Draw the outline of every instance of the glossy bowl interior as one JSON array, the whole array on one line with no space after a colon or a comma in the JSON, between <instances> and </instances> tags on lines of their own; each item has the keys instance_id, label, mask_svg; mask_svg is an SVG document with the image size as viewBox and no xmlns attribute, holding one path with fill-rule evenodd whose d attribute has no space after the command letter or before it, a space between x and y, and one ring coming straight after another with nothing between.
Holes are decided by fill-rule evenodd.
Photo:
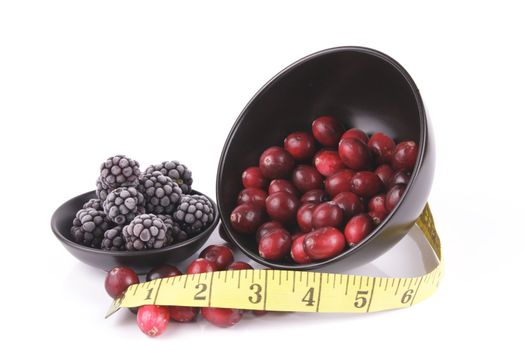
<instances>
[{"instance_id":1,"label":"glossy bowl interior","mask_svg":"<svg viewBox=\"0 0 525 350\"><path fill-rule=\"evenodd\" d=\"M433 137L420 94L415 84L405 69L390 57L375 50L359 47L339 47L315 53L294 63L272 78L252 99L241 113L233 127L225 143L218 167L217 186L217 198L219 210L227 234L238 247L253 260L270 267L302 270L315 268L346 258L349 266L357 266L372 260L384 253L401 239L413 225L424 207L431 188L435 162ZM241 174L245 168L258 164L259 157L263 150L272 145L281 145L288 134L295 131L310 131L312 122L316 117L327 114L335 116L348 128L357 127L370 134L379 131L391 136L397 141L410 139L419 142L419 155L411 180L400 203L376 229L359 244L328 260L299 266L290 259L282 262L267 261L259 256L254 236L248 236L236 233L230 224L229 215L236 205L237 194L242 189Z\"/></svg>"},{"instance_id":2,"label":"glossy bowl interior","mask_svg":"<svg viewBox=\"0 0 525 350\"><path fill-rule=\"evenodd\" d=\"M164 264L175 263L186 259L192 255L203 246L219 222L219 215L215 215L213 223L204 231L198 235L187 240L170 246L159 249L140 251L107 251L88 247L78 244L71 240L70 231L71 224L78 210L81 210L83 204L92 198L96 198L96 193L92 191L73 198L61 205L54 213L51 220L51 227L55 235L68 251L79 260L94 267L108 271L118 265L123 265L131 267L139 274L145 273L153 268ZM209 197L208 198L214 206L214 212L217 213L217 207L214 201ZM192 194L202 194L202 193L192 190Z\"/></svg>"}]
</instances>

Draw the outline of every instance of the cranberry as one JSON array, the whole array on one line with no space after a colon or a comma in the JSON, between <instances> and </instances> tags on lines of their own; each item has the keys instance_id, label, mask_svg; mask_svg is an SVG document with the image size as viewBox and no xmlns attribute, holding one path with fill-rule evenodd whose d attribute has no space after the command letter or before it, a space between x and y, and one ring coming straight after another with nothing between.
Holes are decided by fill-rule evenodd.
<instances>
[{"instance_id":1,"label":"cranberry","mask_svg":"<svg viewBox=\"0 0 525 350\"><path fill-rule=\"evenodd\" d=\"M227 235L225 226L224 226L222 222L221 222L219 226L219 236L225 241L229 243L233 243L232 242L229 236Z\"/></svg>"},{"instance_id":2,"label":"cranberry","mask_svg":"<svg viewBox=\"0 0 525 350\"><path fill-rule=\"evenodd\" d=\"M259 242L260 238L264 236L267 233L274 229L279 228L283 228L282 224L280 222L274 221L270 221L263 224L257 229L256 236L256 241Z\"/></svg>"},{"instance_id":3,"label":"cranberry","mask_svg":"<svg viewBox=\"0 0 525 350\"><path fill-rule=\"evenodd\" d=\"M373 196L379 193L383 189L383 184L381 180L374 172L366 171L362 171L356 173L352 179L352 191L359 196L368 198Z\"/></svg>"},{"instance_id":4,"label":"cranberry","mask_svg":"<svg viewBox=\"0 0 525 350\"><path fill-rule=\"evenodd\" d=\"M328 226L337 227L341 225L343 221L344 215L343 210L339 207L337 203L332 201L330 202L325 202L317 205L312 214L312 221L313 227L317 229Z\"/></svg>"},{"instance_id":5,"label":"cranberry","mask_svg":"<svg viewBox=\"0 0 525 350\"><path fill-rule=\"evenodd\" d=\"M280 147L274 146L265 150L260 157L259 162L259 167L264 177L271 179L279 178L283 178L288 176L292 170L294 166L294 160L292 156L285 150Z\"/></svg>"},{"instance_id":6,"label":"cranberry","mask_svg":"<svg viewBox=\"0 0 525 350\"><path fill-rule=\"evenodd\" d=\"M304 193L310 190L321 189L323 184L323 179L321 175L314 167L306 165L299 165L293 170L292 175L292 180L294 185L300 192Z\"/></svg>"},{"instance_id":7,"label":"cranberry","mask_svg":"<svg viewBox=\"0 0 525 350\"><path fill-rule=\"evenodd\" d=\"M232 262L227 268L227 270L253 270L253 267L247 263L245 262L238 261L236 262Z\"/></svg>"},{"instance_id":8,"label":"cranberry","mask_svg":"<svg viewBox=\"0 0 525 350\"><path fill-rule=\"evenodd\" d=\"M235 208L232 212L230 216L230 221L233 227L237 232L247 234L253 233L258 228L261 223L263 219L263 213L262 209L252 204L241 204Z\"/></svg>"},{"instance_id":9,"label":"cranberry","mask_svg":"<svg viewBox=\"0 0 525 350\"><path fill-rule=\"evenodd\" d=\"M344 233L346 240L349 245L354 245L358 243L374 229L375 225L372 218L367 214L360 214L351 218L348 222L345 228Z\"/></svg>"},{"instance_id":10,"label":"cranberry","mask_svg":"<svg viewBox=\"0 0 525 350\"><path fill-rule=\"evenodd\" d=\"M259 317L259 316L263 316L267 314L269 312L265 310L252 310L253 315Z\"/></svg>"},{"instance_id":11,"label":"cranberry","mask_svg":"<svg viewBox=\"0 0 525 350\"><path fill-rule=\"evenodd\" d=\"M305 203L298 209L297 214L297 222L302 232L308 232L312 231L313 227L312 219L313 215L313 213L317 205L313 203Z\"/></svg>"},{"instance_id":12,"label":"cranberry","mask_svg":"<svg viewBox=\"0 0 525 350\"><path fill-rule=\"evenodd\" d=\"M179 269L174 266L166 264L151 270L147 273L146 277L146 281L149 281L161 278L172 277L182 275L182 273Z\"/></svg>"},{"instance_id":13,"label":"cranberry","mask_svg":"<svg viewBox=\"0 0 525 350\"><path fill-rule=\"evenodd\" d=\"M214 263L217 270L223 270L230 264L234 261L233 253L231 249L223 245L210 245L203 250L199 255L199 258L203 258L207 260L212 263Z\"/></svg>"},{"instance_id":14,"label":"cranberry","mask_svg":"<svg viewBox=\"0 0 525 350\"><path fill-rule=\"evenodd\" d=\"M268 189L268 194L270 195L274 193L281 192L287 192L295 196L298 196L298 191L290 181L282 179L278 179L271 181L271 182Z\"/></svg>"},{"instance_id":15,"label":"cranberry","mask_svg":"<svg viewBox=\"0 0 525 350\"><path fill-rule=\"evenodd\" d=\"M217 268L215 264L203 258L198 258L191 262L187 269L187 274L196 274L210 272L217 271Z\"/></svg>"},{"instance_id":16,"label":"cranberry","mask_svg":"<svg viewBox=\"0 0 525 350\"><path fill-rule=\"evenodd\" d=\"M333 198L333 202L337 203L344 213L346 219L356 215L364 211L364 206L361 200L357 195L352 192L342 192Z\"/></svg>"},{"instance_id":17,"label":"cranberry","mask_svg":"<svg viewBox=\"0 0 525 350\"><path fill-rule=\"evenodd\" d=\"M390 162L390 159L396 146L394 141L388 136L380 132L373 134L369 140L368 145L375 157L378 163L382 164Z\"/></svg>"},{"instance_id":18,"label":"cranberry","mask_svg":"<svg viewBox=\"0 0 525 350\"><path fill-rule=\"evenodd\" d=\"M348 168L356 170L360 170L367 169L371 164L372 160L370 152L368 146L357 138L347 138L340 141L338 149L338 153L340 157L343 162Z\"/></svg>"},{"instance_id":19,"label":"cranberry","mask_svg":"<svg viewBox=\"0 0 525 350\"><path fill-rule=\"evenodd\" d=\"M343 127L334 116L321 116L313 121L312 125L312 129L313 135L318 142L325 146L331 147L336 146L340 138L344 131Z\"/></svg>"},{"instance_id":20,"label":"cranberry","mask_svg":"<svg viewBox=\"0 0 525 350\"><path fill-rule=\"evenodd\" d=\"M304 132L295 132L288 135L284 141L284 146L285 150L289 152L296 160L303 161L310 159L314 155L316 147L314 138L311 134Z\"/></svg>"},{"instance_id":21,"label":"cranberry","mask_svg":"<svg viewBox=\"0 0 525 350\"><path fill-rule=\"evenodd\" d=\"M360 140L365 144L367 144L369 140L367 134L363 131L357 128L353 128L348 130L342 135L341 139L343 139L356 138Z\"/></svg>"},{"instance_id":22,"label":"cranberry","mask_svg":"<svg viewBox=\"0 0 525 350\"><path fill-rule=\"evenodd\" d=\"M328 177L325 181L325 189L328 194L333 197L342 192L346 192L351 191L352 186L351 185L351 178L355 175L355 171L347 169L338 172Z\"/></svg>"},{"instance_id":23,"label":"cranberry","mask_svg":"<svg viewBox=\"0 0 525 350\"><path fill-rule=\"evenodd\" d=\"M330 197L324 190L320 189L314 189L316 190L311 190L303 194L300 199L300 202L304 204L305 203L313 203L317 204L330 200Z\"/></svg>"},{"instance_id":24,"label":"cranberry","mask_svg":"<svg viewBox=\"0 0 525 350\"><path fill-rule=\"evenodd\" d=\"M263 175L260 168L253 166L255 167L250 167L245 170L242 174L242 183L245 188L258 188L263 189L268 185L268 181Z\"/></svg>"},{"instance_id":25,"label":"cranberry","mask_svg":"<svg viewBox=\"0 0 525 350\"><path fill-rule=\"evenodd\" d=\"M334 150L325 149L318 151L314 157L314 164L316 168L321 174L325 176L329 176L334 174L340 170L345 168L344 164L340 157L338 152Z\"/></svg>"},{"instance_id":26,"label":"cranberry","mask_svg":"<svg viewBox=\"0 0 525 350\"><path fill-rule=\"evenodd\" d=\"M258 247L259 255L264 258L270 260L280 260L290 252L291 243L292 241L290 235L286 230L282 229L276 229L269 232L260 239Z\"/></svg>"},{"instance_id":27,"label":"cranberry","mask_svg":"<svg viewBox=\"0 0 525 350\"><path fill-rule=\"evenodd\" d=\"M253 204L260 207L265 207L265 200L267 196L265 191L261 189L257 188L246 188L241 191L238 196L237 203L238 205L243 204Z\"/></svg>"},{"instance_id":28,"label":"cranberry","mask_svg":"<svg viewBox=\"0 0 525 350\"><path fill-rule=\"evenodd\" d=\"M415 165L417 159L418 153L418 147L416 143L412 141L406 141L398 144L396 147L392 156L391 163L395 170L403 170L412 171Z\"/></svg>"},{"instance_id":29,"label":"cranberry","mask_svg":"<svg viewBox=\"0 0 525 350\"><path fill-rule=\"evenodd\" d=\"M169 308L165 306L151 305L146 305L139 307L137 315L137 323L142 332L151 337L157 336L162 334L165 330L168 324L170 317Z\"/></svg>"},{"instance_id":30,"label":"cranberry","mask_svg":"<svg viewBox=\"0 0 525 350\"><path fill-rule=\"evenodd\" d=\"M400 184L403 185L407 185L410 179L411 175L411 174L403 170L399 170L394 173L393 174L389 183L389 187Z\"/></svg>"},{"instance_id":31,"label":"cranberry","mask_svg":"<svg viewBox=\"0 0 525 350\"><path fill-rule=\"evenodd\" d=\"M403 185L399 184L400 185L395 185L391 188L389 190L386 195L385 206L387 211L389 211L389 212L393 210L400 200L407 186Z\"/></svg>"},{"instance_id":32,"label":"cranberry","mask_svg":"<svg viewBox=\"0 0 525 350\"><path fill-rule=\"evenodd\" d=\"M105 288L107 292L112 298L116 298L125 291L131 285L140 283L137 274L131 269L127 267L116 267L111 270L107 273L105 280Z\"/></svg>"},{"instance_id":33,"label":"cranberry","mask_svg":"<svg viewBox=\"0 0 525 350\"><path fill-rule=\"evenodd\" d=\"M389 188L388 187L392 178L393 172L392 168L388 165L386 164L382 164L375 169L375 173L381 180L385 188Z\"/></svg>"},{"instance_id":34,"label":"cranberry","mask_svg":"<svg viewBox=\"0 0 525 350\"><path fill-rule=\"evenodd\" d=\"M307 255L304 249L304 245L303 244L306 234L302 234L299 236L294 240L293 240L290 253L292 258L296 263L300 264L304 264L312 262L314 260L309 256Z\"/></svg>"},{"instance_id":35,"label":"cranberry","mask_svg":"<svg viewBox=\"0 0 525 350\"><path fill-rule=\"evenodd\" d=\"M195 307L181 306L169 306L169 311L171 318L172 319L177 322L190 322L194 320L199 312L199 308Z\"/></svg>"},{"instance_id":36,"label":"cranberry","mask_svg":"<svg viewBox=\"0 0 525 350\"><path fill-rule=\"evenodd\" d=\"M201 312L204 319L216 326L224 328L230 327L234 325L239 322L242 317L242 311L238 309L224 308L220 308L206 307L201 309Z\"/></svg>"},{"instance_id":37,"label":"cranberry","mask_svg":"<svg viewBox=\"0 0 525 350\"><path fill-rule=\"evenodd\" d=\"M381 221L387 216L388 212L385 205L385 200L386 196L384 194L380 194L371 198L368 203L369 215L373 218L375 223L377 224Z\"/></svg>"},{"instance_id":38,"label":"cranberry","mask_svg":"<svg viewBox=\"0 0 525 350\"><path fill-rule=\"evenodd\" d=\"M266 210L268 214L273 220L285 223L292 221L294 219L299 206L299 202L296 197L291 194L287 192L279 192L271 194L267 197L266 202Z\"/></svg>"},{"instance_id":39,"label":"cranberry","mask_svg":"<svg viewBox=\"0 0 525 350\"><path fill-rule=\"evenodd\" d=\"M304 250L309 257L316 260L320 260L330 258L341 253L345 246L345 237L338 229L331 227L323 227L305 235L303 245Z\"/></svg>"}]
</instances>

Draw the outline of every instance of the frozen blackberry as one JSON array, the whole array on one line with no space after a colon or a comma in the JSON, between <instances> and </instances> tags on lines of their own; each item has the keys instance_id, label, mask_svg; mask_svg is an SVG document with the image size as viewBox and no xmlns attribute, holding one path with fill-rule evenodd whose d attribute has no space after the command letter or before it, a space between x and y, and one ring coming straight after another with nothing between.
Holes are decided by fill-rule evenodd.
<instances>
[{"instance_id":1,"label":"frozen blackberry","mask_svg":"<svg viewBox=\"0 0 525 350\"><path fill-rule=\"evenodd\" d=\"M142 250L162 248L167 244L167 227L161 219L155 215L151 214L141 214L134 218L129 225L125 226L122 232L126 242L126 249L131 251L136 250Z\"/></svg>"},{"instance_id":2,"label":"frozen blackberry","mask_svg":"<svg viewBox=\"0 0 525 350\"><path fill-rule=\"evenodd\" d=\"M101 211L103 210L102 203L100 199L90 199L88 202L84 203L83 207L81 208L85 209L89 208Z\"/></svg>"},{"instance_id":3,"label":"frozen blackberry","mask_svg":"<svg viewBox=\"0 0 525 350\"><path fill-rule=\"evenodd\" d=\"M175 220L180 224L182 229L191 235L195 235L201 232L213 222L214 216L214 212L212 204L208 198L202 195L186 195L183 196L177 209L174 214Z\"/></svg>"},{"instance_id":4,"label":"frozen blackberry","mask_svg":"<svg viewBox=\"0 0 525 350\"><path fill-rule=\"evenodd\" d=\"M191 191L191 186L193 182L192 176L192 172L183 164L177 161L165 161L164 163L149 166L144 172L144 174L150 174L156 171L160 171L164 175L170 177L174 182L178 184L184 194L189 194Z\"/></svg>"},{"instance_id":5,"label":"frozen blackberry","mask_svg":"<svg viewBox=\"0 0 525 350\"><path fill-rule=\"evenodd\" d=\"M167 214L171 215L177 207L178 204L182 195L182 192L180 188L170 177L163 175L160 171L155 171L150 174L146 174L141 177L138 189L145 197L145 205L147 213L160 214Z\"/></svg>"},{"instance_id":6,"label":"frozen blackberry","mask_svg":"<svg viewBox=\"0 0 525 350\"><path fill-rule=\"evenodd\" d=\"M100 180L108 189L112 190L119 187L134 186L138 185L140 173L139 163L123 155L117 155L107 159L104 163L101 164L100 171Z\"/></svg>"},{"instance_id":7,"label":"frozen blackberry","mask_svg":"<svg viewBox=\"0 0 525 350\"><path fill-rule=\"evenodd\" d=\"M122 225L130 222L134 217L140 213L144 213L143 206L144 208L144 196L135 187L119 187L109 193L106 199L103 203L103 209L108 219L119 225Z\"/></svg>"},{"instance_id":8,"label":"frozen blackberry","mask_svg":"<svg viewBox=\"0 0 525 350\"><path fill-rule=\"evenodd\" d=\"M102 239L101 248L104 250L117 251L121 251L126 250L125 242L124 237L122 233L123 227L121 226L117 226L106 231L105 230L103 241Z\"/></svg>"},{"instance_id":9,"label":"frozen blackberry","mask_svg":"<svg viewBox=\"0 0 525 350\"><path fill-rule=\"evenodd\" d=\"M96 182L96 194L97 196L100 201L104 201L107 197L110 191L107 185L104 184L99 177Z\"/></svg>"},{"instance_id":10,"label":"frozen blackberry","mask_svg":"<svg viewBox=\"0 0 525 350\"><path fill-rule=\"evenodd\" d=\"M78 211L71 227L71 234L75 242L89 247L100 248L104 233L108 229L110 225L104 212L90 208L86 208Z\"/></svg>"},{"instance_id":11,"label":"frozen blackberry","mask_svg":"<svg viewBox=\"0 0 525 350\"><path fill-rule=\"evenodd\" d=\"M170 245L174 243L178 243L183 241L188 238L188 234L183 230L178 223L174 221L172 217L165 215L160 214L156 216L158 216L165 224L167 228L167 232L166 234L168 238L167 245Z\"/></svg>"}]
</instances>

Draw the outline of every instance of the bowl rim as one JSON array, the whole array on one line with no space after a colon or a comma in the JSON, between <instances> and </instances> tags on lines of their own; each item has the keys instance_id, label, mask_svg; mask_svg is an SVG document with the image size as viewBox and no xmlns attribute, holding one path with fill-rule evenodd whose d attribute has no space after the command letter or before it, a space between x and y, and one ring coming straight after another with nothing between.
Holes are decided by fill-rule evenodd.
<instances>
[{"instance_id":1,"label":"bowl rim","mask_svg":"<svg viewBox=\"0 0 525 350\"><path fill-rule=\"evenodd\" d=\"M232 243L250 258L263 265L274 268L294 270L307 270L324 266L346 258L364 247L377 236L388 223L402 204L421 168L424 151L427 147L428 123L423 101L418 88L411 76L396 60L382 52L371 48L359 46L339 46L318 51L304 57L287 66L271 78L255 93L240 113L227 136L218 164L216 187L216 198L219 199L220 185L223 180L223 172L225 155L229 151L233 137L252 105L265 91L295 68L307 62L325 55L344 52L356 52L370 55L382 60L397 70L408 84L417 105L419 120L419 131L418 156L412 174L404 192L394 209L375 227L373 231L357 244L349 247L339 254L331 258L306 264L274 262L266 260L243 246L230 231L228 217L223 217L224 208L220 200L218 200L218 210L227 236L231 239Z\"/></svg>"},{"instance_id":2,"label":"bowl rim","mask_svg":"<svg viewBox=\"0 0 525 350\"><path fill-rule=\"evenodd\" d=\"M219 222L218 207L214 200L207 195L196 190L192 189L192 194L204 195L212 204L215 213L217 213L212 222L204 231L193 237L184 241L161 248L138 251L112 251L89 247L77 243L71 240L58 229L58 223L59 213L66 205L70 201L86 196L96 198L96 191L89 191L69 199L56 208L51 218L51 229L59 241L77 250L92 254L97 254L111 256L130 257L150 255L152 254L159 253L169 252L178 248L186 246L200 240L205 237L210 235L215 229Z\"/></svg>"}]
</instances>

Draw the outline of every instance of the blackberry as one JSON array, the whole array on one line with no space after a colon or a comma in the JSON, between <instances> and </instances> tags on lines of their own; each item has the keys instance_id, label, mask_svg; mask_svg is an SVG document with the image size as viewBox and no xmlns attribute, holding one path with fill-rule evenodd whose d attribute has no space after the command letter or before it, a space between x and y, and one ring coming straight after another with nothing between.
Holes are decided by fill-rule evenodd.
<instances>
[{"instance_id":1,"label":"blackberry","mask_svg":"<svg viewBox=\"0 0 525 350\"><path fill-rule=\"evenodd\" d=\"M176 208L182 195L182 192L180 188L170 177L162 175L160 171L155 171L150 174L146 174L141 177L138 189L145 196L145 202L146 212L156 214L172 214Z\"/></svg>"},{"instance_id":2,"label":"blackberry","mask_svg":"<svg viewBox=\"0 0 525 350\"><path fill-rule=\"evenodd\" d=\"M105 230L103 241L102 239L101 247L103 250L118 251L122 251L126 249L125 242L122 232L123 228L122 226L117 226L106 231Z\"/></svg>"},{"instance_id":3,"label":"blackberry","mask_svg":"<svg viewBox=\"0 0 525 350\"><path fill-rule=\"evenodd\" d=\"M109 193L106 199L103 203L103 209L108 219L119 225L122 225L128 223L139 213L144 213L144 196L135 187L119 187Z\"/></svg>"},{"instance_id":4,"label":"blackberry","mask_svg":"<svg viewBox=\"0 0 525 350\"><path fill-rule=\"evenodd\" d=\"M85 209L89 208L101 211L103 210L102 203L100 199L90 199L88 202L84 203L83 207L81 208Z\"/></svg>"},{"instance_id":5,"label":"blackberry","mask_svg":"<svg viewBox=\"0 0 525 350\"><path fill-rule=\"evenodd\" d=\"M144 172L144 174L150 174L155 171L159 171L165 176L169 177L177 184L178 184L184 194L189 194L191 191L191 186L193 182L192 176L192 172L183 164L177 161L165 161L160 164L152 165L147 168Z\"/></svg>"},{"instance_id":6,"label":"blackberry","mask_svg":"<svg viewBox=\"0 0 525 350\"><path fill-rule=\"evenodd\" d=\"M119 187L134 186L138 185L140 173L139 163L123 155L117 155L107 159L104 163L101 164L100 171L100 180L106 187L112 190Z\"/></svg>"},{"instance_id":7,"label":"blackberry","mask_svg":"<svg viewBox=\"0 0 525 350\"><path fill-rule=\"evenodd\" d=\"M90 247L96 248L100 248L104 233L108 229L110 224L104 212L90 208L78 210L70 231L74 241L77 243Z\"/></svg>"},{"instance_id":8,"label":"blackberry","mask_svg":"<svg viewBox=\"0 0 525 350\"><path fill-rule=\"evenodd\" d=\"M142 250L162 248L167 244L167 237L166 235L167 227L161 219L155 215L151 214L141 214L134 218L129 225L125 226L122 232L126 242L126 250Z\"/></svg>"},{"instance_id":9,"label":"blackberry","mask_svg":"<svg viewBox=\"0 0 525 350\"><path fill-rule=\"evenodd\" d=\"M103 183L99 177L96 182L96 194L97 196L100 201L104 201L107 197L107 196L110 191L108 186Z\"/></svg>"},{"instance_id":10,"label":"blackberry","mask_svg":"<svg viewBox=\"0 0 525 350\"><path fill-rule=\"evenodd\" d=\"M183 196L177 209L174 214L175 220L180 223L182 229L191 235L195 235L201 232L214 221L214 212L212 204L208 198L202 195L186 195Z\"/></svg>"},{"instance_id":11,"label":"blackberry","mask_svg":"<svg viewBox=\"0 0 525 350\"><path fill-rule=\"evenodd\" d=\"M165 224L167 228L167 232L166 234L168 238L167 241L167 245L170 245L174 243L178 243L183 241L188 238L188 234L180 227L179 223L175 222L172 217L165 215L160 214L156 216L158 216Z\"/></svg>"}]
</instances>

